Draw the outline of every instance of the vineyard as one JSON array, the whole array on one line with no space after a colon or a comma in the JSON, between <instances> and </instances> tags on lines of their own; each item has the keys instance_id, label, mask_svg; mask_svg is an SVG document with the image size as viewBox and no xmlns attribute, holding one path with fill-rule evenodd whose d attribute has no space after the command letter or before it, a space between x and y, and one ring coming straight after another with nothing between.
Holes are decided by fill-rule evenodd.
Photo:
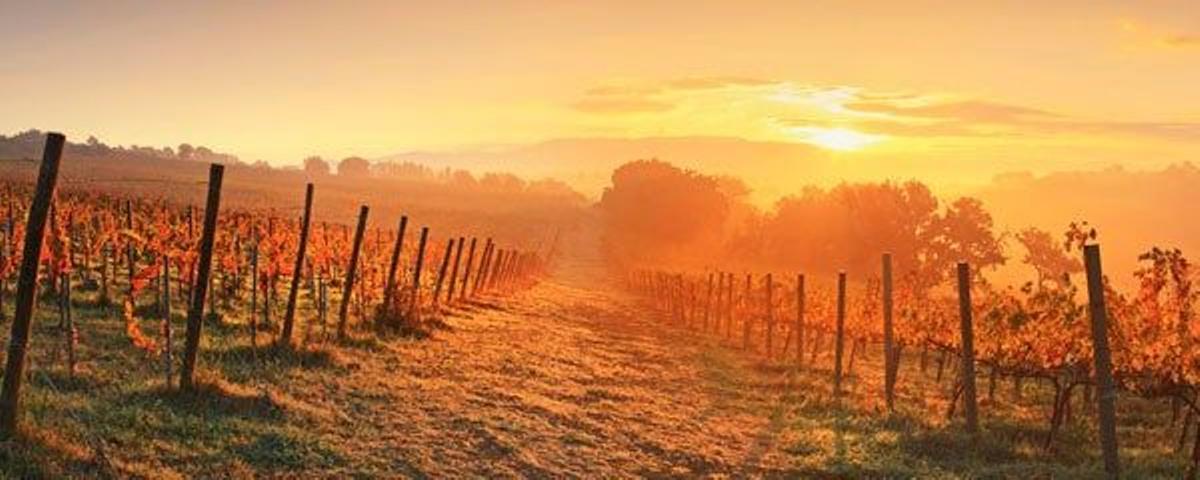
<instances>
[{"instance_id":1,"label":"vineyard","mask_svg":"<svg viewBox=\"0 0 1200 480\"><path fill-rule=\"evenodd\" d=\"M336 475L555 476L638 471L646 475L893 477L1088 476L1121 471L1141 476L1195 476L1200 462L1200 358L1191 352L1200 334L1192 319L1196 296L1190 262L1178 250L1153 248L1140 257L1133 292L1120 291L1101 269L1098 231L1084 222L1072 223L1058 239L1030 230L1020 236L1038 278L1015 287L994 284L972 263L947 261L954 255L877 254L877 269L813 274L758 270L733 260L702 269L629 265L627 257L601 257L600 233L523 225L497 232L465 224L451 231L435 231L418 218L374 219L371 205L344 212L345 221L315 220L322 190L311 182L296 192L293 206L222 206L223 166L211 164L203 206L178 201L179 196L128 195L78 182L55 185L64 138L50 134L36 184L10 179L0 184L0 311L11 328L0 402L4 474L16 476L288 476L300 471ZM986 248L972 256L987 265Z\"/></svg>"},{"instance_id":2,"label":"vineyard","mask_svg":"<svg viewBox=\"0 0 1200 480\"><path fill-rule=\"evenodd\" d=\"M50 134L36 186L11 182L0 186L4 213L0 254L0 310L13 304L12 334L7 351L0 427L7 436L20 429L23 384L30 342L51 343L55 365L39 365L39 370L50 370L63 382L75 384L81 367L102 361L79 347L91 342L79 316L112 311L123 321L124 348L141 357L141 368L158 373L163 391L212 388L202 379L206 329L217 329L224 341L236 336L254 361L304 356L325 343L353 344L367 337L425 338L443 326L443 315L461 308L500 308L505 297L535 285L553 251L546 238L528 249L529 239L504 240L476 232L473 236L434 232L401 215L394 228L366 229L370 208L363 204L353 224L313 223L314 184L296 198L302 214L294 216L269 211L220 208L223 166L212 164L207 184L207 201L203 209L162 200L126 197L80 188L54 188L64 140L60 135ZM57 322L50 337L31 338L33 306L52 309Z\"/></svg>"},{"instance_id":3,"label":"vineyard","mask_svg":"<svg viewBox=\"0 0 1200 480\"><path fill-rule=\"evenodd\" d=\"M1043 384L1052 390L1042 448L1053 452L1057 434L1078 407L1094 414L1099 400L1097 431L1107 471L1117 472L1118 449L1114 401L1135 397L1170 404L1171 424L1159 427L1177 431L1179 450L1187 450L1192 463L1188 478L1195 478L1200 462L1200 428L1194 428L1200 409L1196 399L1200 360L1192 347L1200 335L1192 319L1196 293L1189 261L1177 250L1153 249L1140 257L1145 266L1136 274L1140 289L1132 295L1116 291L1101 270L1096 230L1072 223L1061 245L1065 259L1074 254L1085 259L1087 286L1085 299L1069 275L1028 283L1019 289L997 287L972 274L969 264L959 263L956 275L923 276L922 272L894 265L891 254L882 254L881 269L851 287L844 272L833 281L818 283L800 273L793 278L747 274L743 278L725 270L689 273L639 269L628 274L626 285L649 300L668 320L762 357L767 362L810 370L831 349L833 357L828 359L829 395L839 399L858 359L872 351L882 358L881 410L894 413L899 363L917 361L923 374L935 358L938 384L949 367L954 375L944 415L950 420L961 410L967 432L979 432L977 381L986 382L987 397L995 400L997 384L1010 383L1018 397L1024 385Z\"/></svg>"}]
</instances>

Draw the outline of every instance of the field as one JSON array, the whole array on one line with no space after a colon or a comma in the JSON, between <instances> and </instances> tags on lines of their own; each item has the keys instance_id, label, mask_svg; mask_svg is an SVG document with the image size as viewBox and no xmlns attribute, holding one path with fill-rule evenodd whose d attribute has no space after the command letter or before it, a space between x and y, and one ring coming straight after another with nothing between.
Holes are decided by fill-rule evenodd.
<instances>
[{"instance_id":1,"label":"field","mask_svg":"<svg viewBox=\"0 0 1200 480\"><path fill-rule=\"evenodd\" d=\"M976 203L960 201L930 216L926 242L896 257L936 268L893 276L892 253L882 255L882 275L847 282L845 272L784 278L773 273L734 275L709 262L701 268L664 254L650 264L637 215L657 215L653 203L698 193L653 182L694 181L697 176L655 162L631 164L654 172L630 191L623 173L613 174L618 186L599 203L600 213L537 205L559 201L528 190L507 193L526 208L458 210L434 232L406 217L393 229L361 206L356 224L313 220L314 184L309 183L299 209L218 203L223 169L212 165L203 210L169 195L147 198L76 184L47 193L45 167L56 162L52 135L36 188L15 177L4 184L4 194L5 222L0 297L9 338L4 393L5 435L0 471L10 477L451 477L670 476L844 478L1094 478L1119 465L1132 478L1175 478L1195 472L1193 363L1184 350L1192 339L1190 266L1178 251L1152 250L1137 277L1148 290L1129 298L1100 279L1095 229L1072 223L1061 248L1032 230L1021 241L1048 264L1089 274L1087 304L1068 276L1040 278L1018 290L972 279L969 263L958 262L957 290L944 270L946 252L963 246L981 264L1000 255ZM37 238L46 229L40 256L18 255L17 238ZM864 195L887 195L895 185L859 186ZM1120 401L1111 424L1106 419L1104 397ZM742 270L735 251L714 258ZM1086 268L1061 259L1087 251ZM505 215L504 228L492 228L494 215ZM288 200L263 192L271 205Z\"/></svg>"},{"instance_id":2,"label":"field","mask_svg":"<svg viewBox=\"0 0 1200 480\"><path fill-rule=\"evenodd\" d=\"M944 417L949 384L935 381L933 364L922 374L914 357L903 362L896 415L881 413L881 355L873 351L859 359L847 382L848 398L832 402L828 354L800 373L676 325L605 280L594 258L566 261L551 277L501 306L486 298L448 311L446 325L427 340L363 337L348 343L321 343L301 352L252 354L239 320L210 330L201 363L210 366L197 393L166 392L145 355L129 347L121 323L109 312L88 309L80 318L82 364L75 380L56 367L54 345L38 344L28 393L29 427L22 439L8 442L0 462L7 477L52 477L72 475L159 478L202 476L397 476L744 476L826 478L1093 478L1102 473L1089 412L1068 423L1052 451L1041 449L1049 391L1044 385L1027 384L1019 401L1006 384L982 402L982 434L972 436ZM1122 399L1120 434L1128 474L1135 478L1177 478L1186 467L1184 456L1176 454L1165 403ZM42 315L38 338L56 337L53 317Z\"/></svg>"}]
</instances>

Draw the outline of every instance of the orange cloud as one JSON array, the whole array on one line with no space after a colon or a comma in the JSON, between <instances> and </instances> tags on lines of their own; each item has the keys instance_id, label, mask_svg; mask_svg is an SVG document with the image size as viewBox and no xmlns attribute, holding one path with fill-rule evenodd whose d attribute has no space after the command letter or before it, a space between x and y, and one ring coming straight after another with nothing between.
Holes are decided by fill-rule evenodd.
<instances>
[{"instance_id":1,"label":"orange cloud","mask_svg":"<svg viewBox=\"0 0 1200 480\"><path fill-rule=\"evenodd\" d=\"M1196 47L1200 46L1200 35L1194 34L1172 34L1163 38L1163 44L1174 47Z\"/></svg>"},{"instance_id":2,"label":"orange cloud","mask_svg":"<svg viewBox=\"0 0 1200 480\"><path fill-rule=\"evenodd\" d=\"M975 100L905 106L889 102L857 102L845 104L846 108L862 112L883 113L896 116L944 119L950 119L962 121L1003 123L1021 121L1033 118L1056 117L1057 115L1044 110L1001 103Z\"/></svg>"},{"instance_id":3,"label":"orange cloud","mask_svg":"<svg viewBox=\"0 0 1200 480\"><path fill-rule=\"evenodd\" d=\"M692 77L680 79L672 81L667 84L669 88L680 90L701 90L714 89L728 87L750 87L768 85L776 83L775 81L755 78L731 76L718 76L714 77Z\"/></svg>"},{"instance_id":4,"label":"orange cloud","mask_svg":"<svg viewBox=\"0 0 1200 480\"><path fill-rule=\"evenodd\" d=\"M590 98L573 103L571 107L578 111L595 114L619 114L664 112L673 109L675 105L665 102L643 98L629 97L619 97L615 98Z\"/></svg>"}]
</instances>

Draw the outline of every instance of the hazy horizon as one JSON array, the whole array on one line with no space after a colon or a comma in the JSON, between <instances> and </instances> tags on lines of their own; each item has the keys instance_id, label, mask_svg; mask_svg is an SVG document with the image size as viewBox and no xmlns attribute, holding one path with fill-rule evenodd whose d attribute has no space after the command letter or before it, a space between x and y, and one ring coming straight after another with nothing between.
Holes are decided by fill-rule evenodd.
<instances>
[{"instance_id":1,"label":"hazy horizon","mask_svg":"<svg viewBox=\"0 0 1200 480\"><path fill-rule=\"evenodd\" d=\"M485 157L519 174L541 174L519 154L570 140L698 139L696 145L627 149L710 173L740 172L753 189L772 199L809 183L919 178L939 187L983 185L998 173L1102 169L1112 165L1147 171L1196 158L1200 129L1190 86L1200 83L1200 15L1185 2L1095 3L1072 1L1043 6L1031 17L1021 2L981 4L866 2L835 11L793 2L764 2L741 6L666 2L650 6L631 3L542 5L535 2L479 3L468 9L380 2L354 9L336 5L231 4L215 8L199 3L164 5L137 2L10 5L0 23L0 101L7 106L0 131L15 132L32 127L59 130L79 140L92 134L111 144L169 146L186 142L277 166L298 165L306 156L383 158L410 152L428 152L437 157ZM588 164L549 172L595 197ZM737 142L795 150L778 158L760 158ZM688 158L696 149L719 161ZM569 155L558 162L585 162Z\"/></svg>"}]
</instances>

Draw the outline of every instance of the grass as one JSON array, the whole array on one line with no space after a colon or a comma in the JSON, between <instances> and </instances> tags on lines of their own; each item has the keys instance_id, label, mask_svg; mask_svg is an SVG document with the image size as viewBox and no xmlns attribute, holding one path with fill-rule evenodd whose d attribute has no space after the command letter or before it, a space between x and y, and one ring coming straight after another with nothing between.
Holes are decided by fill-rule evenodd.
<instances>
[{"instance_id":1,"label":"grass","mask_svg":"<svg viewBox=\"0 0 1200 480\"><path fill-rule=\"evenodd\" d=\"M115 311L96 306L91 296L75 298L75 322L81 333L76 374L67 373L63 338L54 306L43 303L36 311L27 382L23 391L24 421L20 438L8 441L0 456L0 478L54 478L78 476L163 478L200 476L243 477L281 474L305 469L334 472L349 466L346 456L309 430L318 421L301 410L290 408L270 385L302 380L306 376L336 375L350 368L338 362L334 348L324 345L281 350L267 345L273 334L259 334L259 348L251 348L243 323L236 319L221 323L205 322L196 389L190 393L166 387L160 358L133 348ZM172 319L177 357L182 349L185 320L178 314ZM141 326L152 338L159 338L157 321L145 320ZM370 348L374 341L361 341L347 348ZM140 314L153 313L143 307Z\"/></svg>"},{"instance_id":2,"label":"grass","mask_svg":"<svg viewBox=\"0 0 1200 480\"><path fill-rule=\"evenodd\" d=\"M1077 411L1074 421L1065 424L1049 451L1041 447L1048 429L1047 410L1053 393L1050 387L1027 380L1019 400L999 384L995 398L988 398L986 377L980 376L980 433L968 433L958 419L948 422L945 416L952 372L939 383L934 376L934 361L926 374L921 371L915 354L902 359L896 412L888 414L882 404L882 355L878 352L858 358L854 374L845 379L846 398L836 402L832 394L832 352L823 352L816 365L807 365L802 369L763 364L758 354L752 355L707 337L696 357L716 398L730 401L751 382L769 387L772 392L758 410L771 418L771 428L783 428L776 437L790 467L786 474L803 478L959 478L1086 479L1104 477L1092 411ZM1181 478L1189 465L1186 456L1173 450L1180 429L1170 426L1170 415L1165 403L1122 395L1119 401L1119 437L1124 478ZM1083 409L1082 400L1074 408Z\"/></svg>"},{"instance_id":3,"label":"grass","mask_svg":"<svg viewBox=\"0 0 1200 480\"><path fill-rule=\"evenodd\" d=\"M935 362L923 373L915 353L902 360L896 413L885 413L881 400L881 355L873 349L859 355L840 401L831 396L830 350L799 371L723 344L720 340L651 323L650 338L613 324L611 306L567 299L574 321L556 317L562 312L539 306L480 316L468 324L455 321L453 339L416 340L357 331L347 341L320 341L319 327L308 345L281 349L268 346L273 332L259 333L259 348L251 348L244 319L228 311L223 321L205 323L197 391L188 394L164 387L160 360L133 348L115 311L95 307L88 291L75 299L80 338L78 372L67 374L55 307L43 303L37 311L21 437L0 442L0 478L177 478L200 477L244 478L297 476L363 478L429 475L553 476L591 471L653 476L698 475L834 479L881 478L1099 478L1102 473L1092 413L1079 404L1049 451L1043 449L1051 389L1028 380L1019 399L1005 382L990 399L985 376L980 381L981 433L971 434L945 415L953 370L939 382L934 378ZM1121 396L1118 413L1123 472L1127 478L1180 478L1188 467L1186 456L1173 450L1179 434L1165 403ZM141 328L157 339L157 321L145 320ZM183 317L172 319L177 338L183 338ZM299 319L311 318L302 307Z\"/></svg>"}]
</instances>

